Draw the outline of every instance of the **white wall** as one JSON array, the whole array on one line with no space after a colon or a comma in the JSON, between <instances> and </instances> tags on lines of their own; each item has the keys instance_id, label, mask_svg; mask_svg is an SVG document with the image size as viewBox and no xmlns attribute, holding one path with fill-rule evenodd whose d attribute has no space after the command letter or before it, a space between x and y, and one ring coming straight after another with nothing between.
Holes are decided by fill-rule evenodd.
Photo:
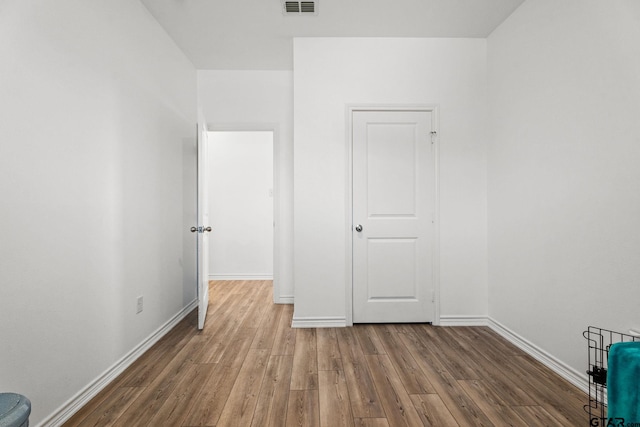
<instances>
[{"instance_id":1,"label":"white wall","mask_svg":"<svg viewBox=\"0 0 640 427\"><path fill-rule=\"evenodd\" d=\"M194 218L184 218L183 201L195 200L182 189L188 182L193 189L193 170L183 169L183 161L194 153L196 97L196 74L194 68L140 3L123 0L83 0L35 1L7 0L0 5L0 149L0 366L0 391L13 391L28 396L34 405L30 423L36 426L196 298L194 282L183 281L183 272L188 279L195 266L193 257L183 258L183 229ZM144 294L144 311L136 316L136 297Z\"/></svg>"},{"instance_id":2,"label":"white wall","mask_svg":"<svg viewBox=\"0 0 640 427\"><path fill-rule=\"evenodd\" d=\"M275 129L274 138L274 150L277 156L274 187L279 192L275 195L278 202L275 208L275 238L277 264L274 265L274 275L278 280L274 282L275 302L292 303L293 299L293 158L293 79L291 71L236 71L198 70L198 103L209 123L217 130L259 130Z\"/></svg>"},{"instance_id":3,"label":"white wall","mask_svg":"<svg viewBox=\"0 0 640 427\"><path fill-rule=\"evenodd\" d=\"M346 192L346 106L350 104L438 104L440 108L440 270L441 312L442 316L487 316L486 201L485 138L486 124L486 41L482 39L421 39L299 38L294 40L294 104L295 108L294 189L295 317L299 320L344 319L346 312Z\"/></svg>"},{"instance_id":4,"label":"white wall","mask_svg":"<svg viewBox=\"0 0 640 427\"><path fill-rule=\"evenodd\" d=\"M209 267L209 276L211 280L240 279L272 279L273 272L273 132L253 131L251 132L210 132L208 140L209 194L209 218L213 231L210 236Z\"/></svg>"},{"instance_id":5,"label":"white wall","mask_svg":"<svg viewBox=\"0 0 640 427\"><path fill-rule=\"evenodd\" d=\"M630 327L640 328L640 226L640 119L640 3L634 0L601 2L594 0L528 0L488 38L488 55L491 137L488 154L489 280L489 316L584 375L587 350L581 333L590 325L626 332Z\"/></svg>"}]
</instances>

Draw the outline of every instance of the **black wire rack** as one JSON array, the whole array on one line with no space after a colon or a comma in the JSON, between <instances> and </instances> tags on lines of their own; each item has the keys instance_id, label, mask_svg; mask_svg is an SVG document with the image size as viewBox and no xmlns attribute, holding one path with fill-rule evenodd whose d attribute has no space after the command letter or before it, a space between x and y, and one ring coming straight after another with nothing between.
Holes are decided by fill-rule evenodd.
<instances>
[{"instance_id":1,"label":"black wire rack","mask_svg":"<svg viewBox=\"0 0 640 427\"><path fill-rule=\"evenodd\" d=\"M619 342L623 342L640 341L640 337L596 327L589 326L587 330L583 332L583 336L588 340L588 368L587 372L589 381L589 403L583 407L589 415L591 425L600 425L598 422L605 420L606 416L607 400L606 396L608 360L609 350L612 345Z\"/></svg>"}]
</instances>

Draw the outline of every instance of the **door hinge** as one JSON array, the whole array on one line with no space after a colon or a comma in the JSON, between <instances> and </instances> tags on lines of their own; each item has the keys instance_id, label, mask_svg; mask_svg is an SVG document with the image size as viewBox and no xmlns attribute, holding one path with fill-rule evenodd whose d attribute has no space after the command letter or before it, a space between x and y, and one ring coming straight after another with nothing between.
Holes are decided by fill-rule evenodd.
<instances>
[{"instance_id":1,"label":"door hinge","mask_svg":"<svg viewBox=\"0 0 640 427\"><path fill-rule=\"evenodd\" d=\"M437 131L432 131L430 132L431 138L431 144L433 145L435 142L435 137L437 137Z\"/></svg>"}]
</instances>

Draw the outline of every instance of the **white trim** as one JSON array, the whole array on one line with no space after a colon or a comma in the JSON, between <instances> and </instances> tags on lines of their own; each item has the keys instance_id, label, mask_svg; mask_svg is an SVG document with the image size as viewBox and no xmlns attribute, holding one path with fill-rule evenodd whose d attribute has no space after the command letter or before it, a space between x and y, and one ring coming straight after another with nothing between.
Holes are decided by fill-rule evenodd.
<instances>
[{"instance_id":1,"label":"white trim","mask_svg":"<svg viewBox=\"0 0 640 427\"><path fill-rule=\"evenodd\" d=\"M353 163L352 153L353 149L353 126L352 119L354 111L410 111L429 112L431 116L431 130L436 132L434 147L434 236L432 259L432 273L434 292L434 310L432 320L433 325L440 325L440 210L439 147L440 143L439 124L439 106L435 104L348 104L345 111L346 166L345 207L346 214L345 221L346 250L345 275L345 315L346 326L353 326L353 234L352 230L353 214L353 179L352 175Z\"/></svg>"},{"instance_id":2,"label":"white trim","mask_svg":"<svg viewBox=\"0 0 640 427\"><path fill-rule=\"evenodd\" d=\"M434 145L434 212L434 234L432 274L434 290L434 310L433 325L440 325L441 318L440 305L440 297L441 293L440 286L440 147L439 108L438 104L430 107L432 116L432 131L436 131Z\"/></svg>"},{"instance_id":3,"label":"white trim","mask_svg":"<svg viewBox=\"0 0 640 427\"><path fill-rule=\"evenodd\" d=\"M59 426L68 420L87 403L137 360L141 356L181 321L198 306L198 300L195 299L149 336L141 342L128 353L61 406L53 413L39 424L40 427Z\"/></svg>"},{"instance_id":4,"label":"white trim","mask_svg":"<svg viewBox=\"0 0 640 427\"><path fill-rule=\"evenodd\" d=\"M254 275L250 274L231 274L227 275L221 274L211 274L208 276L209 280L216 280L220 281L229 280L273 280L273 275L262 275L258 274Z\"/></svg>"},{"instance_id":5,"label":"white trim","mask_svg":"<svg viewBox=\"0 0 640 427\"><path fill-rule=\"evenodd\" d=\"M236 132L259 131L268 131L273 132L273 217L274 221L273 246L273 278L264 280L273 280L273 300L276 304L281 297L280 274L280 255L282 248L280 232L281 226L284 220L281 218L283 210L281 208L281 184L280 137L280 132L278 123L208 123L207 126L209 132Z\"/></svg>"},{"instance_id":6,"label":"white trim","mask_svg":"<svg viewBox=\"0 0 640 427\"><path fill-rule=\"evenodd\" d=\"M345 187L345 240L345 255L346 259L345 266L345 320L346 326L353 326L353 234L352 230L353 224L353 175L352 177L353 161L352 155L353 147L353 128L352 119L355 106L348 106L345 110L345 138L346 142L345 146L346 150Z\"/></svg>"},{"instance_id":7,"label":"white trim","mask_svg":"<svg viewBox=\"0 0 640 427\"><path fill-rule=\"evenodd\" d=\"M343 327L347 326L345 317L305 317L301 318L294 315L291 327L294 328L324 328Z\"/></svg>"},{"instance_id":8,"label":"white trim","mask_svg":"<svg viewBox=\"0 0 640 427\"><path fill-rule=\"evenodd\" d=\"M490 317L488 319L488 327L535 359L577 387L585 393L589 393L589 385L586 373L582 373L569 366L544 350L516 333Z\"/></svg>"},{"instance_id":9,"label":"white trim","mask_svg":"<svg viewBox=\"0 0 640 427\"><path fill-rule=\"evenodd\" d=\"M294 296L292 295L280 295L280 297L275 301L273 301L277 304L294 304Z\"/></svg>"},{"instance_id":10,"label":"white trim","mask_svg":"<svg viewBox=\"0 0 640 427\"><path fill-rule=\"evenodd\" d=\"M489 322L487 315L444 315L439 317L439 326L488 326Z\"/></svg>"}]
</instances>

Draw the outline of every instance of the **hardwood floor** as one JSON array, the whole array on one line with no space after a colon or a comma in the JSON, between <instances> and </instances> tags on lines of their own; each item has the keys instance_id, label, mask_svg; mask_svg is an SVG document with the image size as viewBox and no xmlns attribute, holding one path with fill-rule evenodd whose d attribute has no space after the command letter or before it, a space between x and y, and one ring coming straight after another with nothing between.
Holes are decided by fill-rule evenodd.
<instances>
[{"instance_id":1,"label":"hardwood floor","mask_svg":"<svg viewBox=\"0 0 640 427\"><path fill-rule=\"evenodd\" d=\"M351 426L365 427L400 426L588 426L588 418L583 409L585 394L485 327L436 327L422 324L358 325L352 328L290 329L293 306L272 304L271 281L211 282L210 304L205 330L196 331L197 312L191 314L67 422L64 426L281 426L328 427Z\"/></svg>"}]
</instances>

